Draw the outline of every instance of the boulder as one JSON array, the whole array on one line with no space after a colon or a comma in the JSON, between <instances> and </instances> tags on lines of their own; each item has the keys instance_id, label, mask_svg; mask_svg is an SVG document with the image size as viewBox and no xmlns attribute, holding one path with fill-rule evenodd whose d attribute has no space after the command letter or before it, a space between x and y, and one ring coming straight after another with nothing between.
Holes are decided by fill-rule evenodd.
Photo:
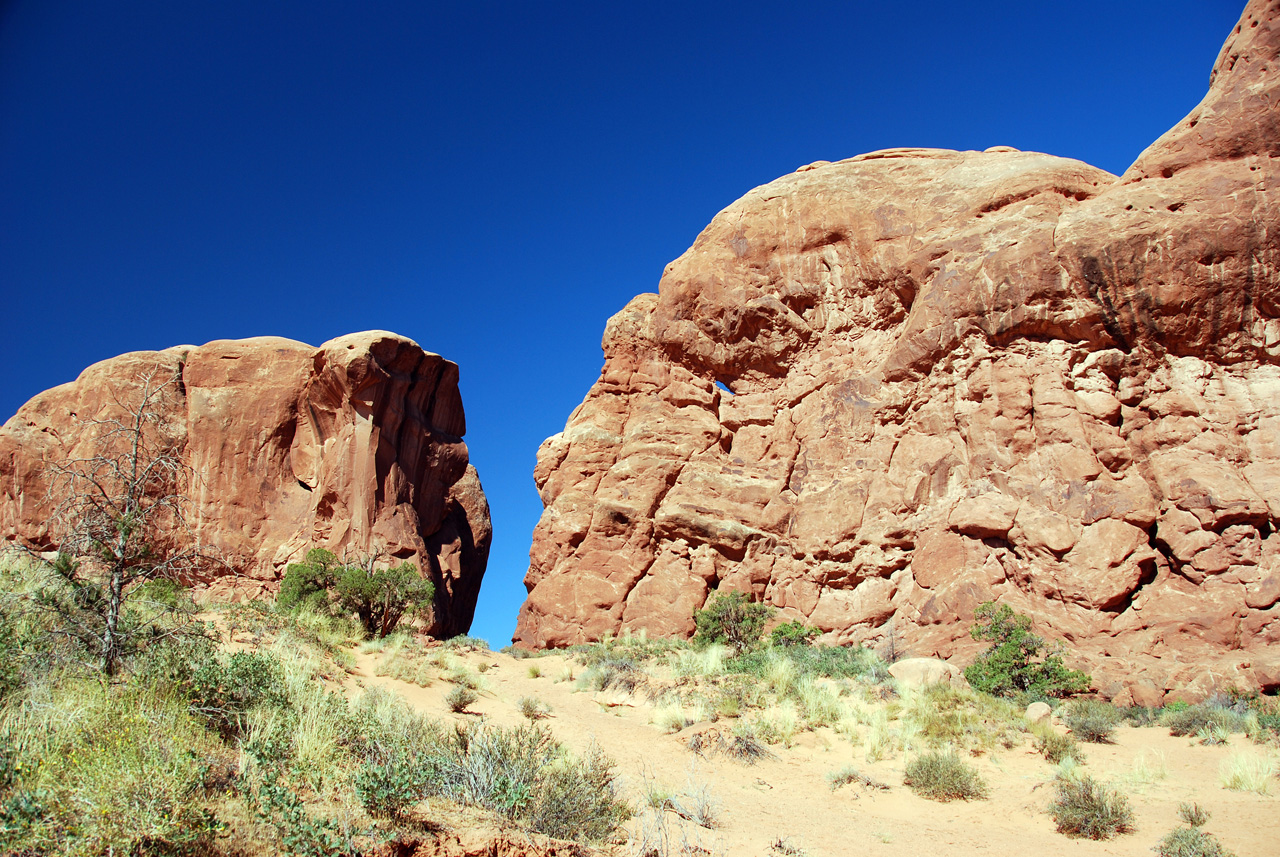
<instances>
[{"instance_id":1,"label":"boulder","mask_svg":"<svg viewBox=\"0 0 1280 857\"><path fill-rule=\"evenodd\" d=\"M824 629L826 642L880 644L890 631L916 654L970 657L979 646L966 635L975 604L997 599L1032 617L1037 633L1068 641L1071 665L1094 670L1100 686L1123 688L1140 673L1147 697L1188 685L1187 664L1197 664L1221 686L1255 687L1280 666L1280 615L1274 608L1280 553L1280 273L1280 0L1252 0L1221 51L1204 100L1118 177L1075 160L999 147L980 152L898 148L813 165L751 191L721 212L662 276L657 292L635 298L605 325L603 372L563 430L540 448L534 477L546 509L535 530L515 641L525 647L562 646L628 630L687 635L690 609L721 587L743 591Z\"/></svg>"},{"instance_id":2,"label":"boulder","mask_svg":"<svg viewBox=\"0 0 1280 857\"><path fill-rule=\"evenodd\" d=\"M1029 722L1034 724L1048 722L1052 715L1052 709L1046 702L1034 702L1027 706L1024 716Z\"/></svg>"},{"instance_id":3,"label":"boulder","mask_svg":"<svg viewBox=\"0 0 1280 857\"><path fill-rule=\"evenodd\" d=\"M430 630L441 637L464 633L470 626L492 534L487 502L463 441L465 423L456 365L393 333L371 331L344 336L317 347L281 338L265 337L126 354L89 366L77 380L37 395L0 429L0 538L44 552L57 549L57 532L48 525L63 498L49 465L90 454L107 421L125 415L141 376L152 375L170 382L160 416L182 451L187 538L203 547L209 558L195 579L197 593L239 601L271 591L288 563L300 560L311 547L325 547L339 556L378 555L388 561L412 560L437 586L436 604Z\"/></svg>"},{"instance_id":4,"label":"boulder","mask_svg":"<svg viewBox=\"0 0 1280 857\"><path fill-rule=\"evenodd\" d=\"M889 667L889 673L902 687L919 688L940 684L956 687L967 686L961 669L940 659L915 657L897 661Z\"/></svg>"}]
</instances>

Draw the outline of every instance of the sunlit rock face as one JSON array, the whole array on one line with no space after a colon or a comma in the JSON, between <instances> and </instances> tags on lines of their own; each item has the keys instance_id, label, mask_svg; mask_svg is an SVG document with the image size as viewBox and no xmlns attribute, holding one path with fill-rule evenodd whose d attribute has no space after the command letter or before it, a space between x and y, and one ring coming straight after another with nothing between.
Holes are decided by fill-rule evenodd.
<instances>
[{"instance_id":1,"label":"sunlit rock face","mask_svg":"<svg viewBox=\"0 0 1280 857\"><path fill-rule=\"evenodd\" d=\"M546 508L534 535L516 641L528 647L561 646L628 631L681 636L692 633L691 615L715 589L740 590L824 631L827 643L878 643L891 633L912 655L968 656L973 608L994 598L1032 616L1039 631L1060 639L1105 695L1152 705L1171 691L1193 695L1228 686L1280 687L1280 473L1279 80L1280 2L1254 0L1221 50L1205 100L1118 177L1080 162L1000 147L983 152L905 149L810 165L750 192L720 213L662 277L658 293L637 296L605 326L603 372L565 428L540 448L534 477Z\"/></svg>"},{"instance_id":2,"label":"sunlit rock face","mask_svg":"<svg viewBox=\"0 0 1280 857\"><path fill-rule=\"evenodd\" d=\"M119 418L132 405L140 376L167 383L162 424L183 450L186 533L175 538L199 544L207 555L197 588L213 598L254 598L270 591L287 563L301 560L310 547L325 547L339 556L413 560L438 588L431 630L441 636L465 632L470 626L492 536L488 507L464 442L465 424L456 365L393 333L373 331L344 336L317 347L286 339L266 337L126 354L88 367L76 381L37 395L0 429L0 537L41 550L56 548L57 535L48 525L63 496L50 464L93 455L106 420Z\"/></svg>"}]
</instances>

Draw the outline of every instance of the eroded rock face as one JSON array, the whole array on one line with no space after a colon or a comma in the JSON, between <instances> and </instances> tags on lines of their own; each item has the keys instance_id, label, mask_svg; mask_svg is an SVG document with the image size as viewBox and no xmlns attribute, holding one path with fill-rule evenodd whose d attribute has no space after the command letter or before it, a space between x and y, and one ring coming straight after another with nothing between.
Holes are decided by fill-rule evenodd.
<instances>
[{"instance_id":1,"label":"eroded rock face","mask_svg":"<svg viewBox=\"0 0 1280 857\"><path fill-rule=\"evenodd\" d=\"M0 429L0 536L45 551L57 546L48 524L61 498L48 464L92 454L99 421L120 416L139 376L156 371L175 381L166 400L164 425L178 437L189 472L187 522L194 538L212 552L201 586L222 597L253 597L270 588L288 563L300 560L311 547L325 547L340 556L378 553L388 559L411 559L437 586L433 633L443 636L466 632L470 625L492 535L488 507L464 442L465 424L456 365L395 334L373 331L340 337L317 348L291 340L266 337L126 354L88 367L76 381L37 395Z\"/></svg>"},{"instance_id":2,"label":"eroded rock face","mask_svg":"<svg viewBox=\"0 0 1280 857\"><path fill-rule=\"evenodd\" d=\"M905 148L809 166L752 191L723 211L664 273L657 294L640 295L607 323L603 373L562 432L543 443L534 475L546 509L536 530L516 640L527 647L560 646L629 630L681 636L693 632L691 614L716 587L744 591L826 631L826 642L878 642L891 632L915 655L969 655L977 645L966 634L977 604L996 598L1031 616L1046 635L1062 639L1107 695L1144 701L1231 685L1276 688L1280 681L1280 432L1280 167L1275 159L1280 143L1280 1L1254 0L1222 50L1205 100L1118 178L1077 161L1001 148L976 153Z\"/></svg>"}]
</instances>

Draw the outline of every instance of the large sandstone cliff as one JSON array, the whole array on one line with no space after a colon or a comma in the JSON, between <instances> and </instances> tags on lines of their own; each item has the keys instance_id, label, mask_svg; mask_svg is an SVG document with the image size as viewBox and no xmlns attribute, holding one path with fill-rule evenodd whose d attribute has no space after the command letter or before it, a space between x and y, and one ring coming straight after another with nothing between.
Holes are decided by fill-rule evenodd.
<instances>
[{"instance_id":1,"label":"large sandstone cliff","mask_svg":"<svg viewBox=\"0 0 1280 857\"><path fill-rule=\"evenodd\" d=\"M1253 0L1221 52L1205 100L1118 177L1077 161L1001 148L980 152L904 149L814 164L752 191L720 213L661 279L658 293L635 297L605 328L603 374L565 427L539 449L535 478L546 508L534 536L516 640L526 646L559 646L629 630L686 636L693 613L715 588L742 590L826 631L828 642L877 642L892 632L913 654L968 655L973 608L995 598L1031 615L1048 636L1063 638L1106 695L1152 704L1174 689L1190 695L1229 685L1276 689L1280 676L1280 253L1280 0Z\"/></svg>"},{"instance_id":2,"label":"large sandstone cliff","mask_svg":"<svg viewBox=\"0 0 1280 857\"><path fill-rule=\"evenodd\" d=\"M57 546L48 524L61 498L50 465L93 454L101 421L118 417L132 402L138 377L155 371L175 381L165 404L165 425L176 434L189 470L183 492L192 501L185 517L193 538L210 554L201 586L214 594L252 596L268 589L287 563L301 559L310 547L325 547L340 555L411 559L437 586L433 633L443 636L466 632L471 622L492 536L488 506L462 437L466 430L456 365L395 334L373 331L341 337L316 348L293 340L266 337L122 355L88 367L77 380L37 395L0 429L0 537L44 551Z\"/></svg>"}]
</instances>

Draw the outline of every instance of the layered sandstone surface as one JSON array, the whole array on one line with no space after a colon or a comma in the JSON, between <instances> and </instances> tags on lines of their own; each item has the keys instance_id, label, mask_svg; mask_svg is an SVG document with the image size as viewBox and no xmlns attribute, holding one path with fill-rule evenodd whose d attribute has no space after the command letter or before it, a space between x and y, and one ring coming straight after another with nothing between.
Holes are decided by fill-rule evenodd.
<instances>
[{"instance_id":1,"label":"layered sandstone surface","mask_svg":"<svg viewBox=\"0 0 1280 857\"><path fill-rule=\"evenodd\" d=\"M1152 704L1174 689L1190 695L1229 685L1276 689L1280 671L1280 258L1280 0L1254 0L1221 51L1206 99L1118 177L1080 162L1000 147L983 152L902 149L813 164L752 191L720 213L661 279L658 293L637 296L605 326L603 372L563 431L542 444L534 475L546 509L535 531L516 641L530 647L560 646L627 631L687 636L692 614L714 589L741 590L825 631L827 642L879 642L891 634L914 655L968 656L973 608L995 598L1031 615L1045 634L1061 639L1106 695Z\"/></svg>"},{"instance_id":2,"label":"layered sandstone surface","mask_svg":"<svg viewBox=\"0 0 1280 857\"><path fill-rule=\"evenodd\" d=\"M56 548L56 533L48 527L62 496L51 465L94 454L104 421L118 418L135 401L138 378L151 374L173 381L164 402L164 427L175 435L188 470L182 492L191 500L185 517L193 538L209 553L200 587L225 595L253 596L271 587L288 563L300 560L311 547L325 547L339 555L410 559L437 585L433 633L442 636L466 632L470 625L489 550L491 528L487 503L464 442L465 422L456 365L395 334L373 330L331 340L318 348L288 339L266 337L126 354L91 366L75 381L37 395L0 429L0 537L41 550Z\"/></svg>"}]
</instances>

